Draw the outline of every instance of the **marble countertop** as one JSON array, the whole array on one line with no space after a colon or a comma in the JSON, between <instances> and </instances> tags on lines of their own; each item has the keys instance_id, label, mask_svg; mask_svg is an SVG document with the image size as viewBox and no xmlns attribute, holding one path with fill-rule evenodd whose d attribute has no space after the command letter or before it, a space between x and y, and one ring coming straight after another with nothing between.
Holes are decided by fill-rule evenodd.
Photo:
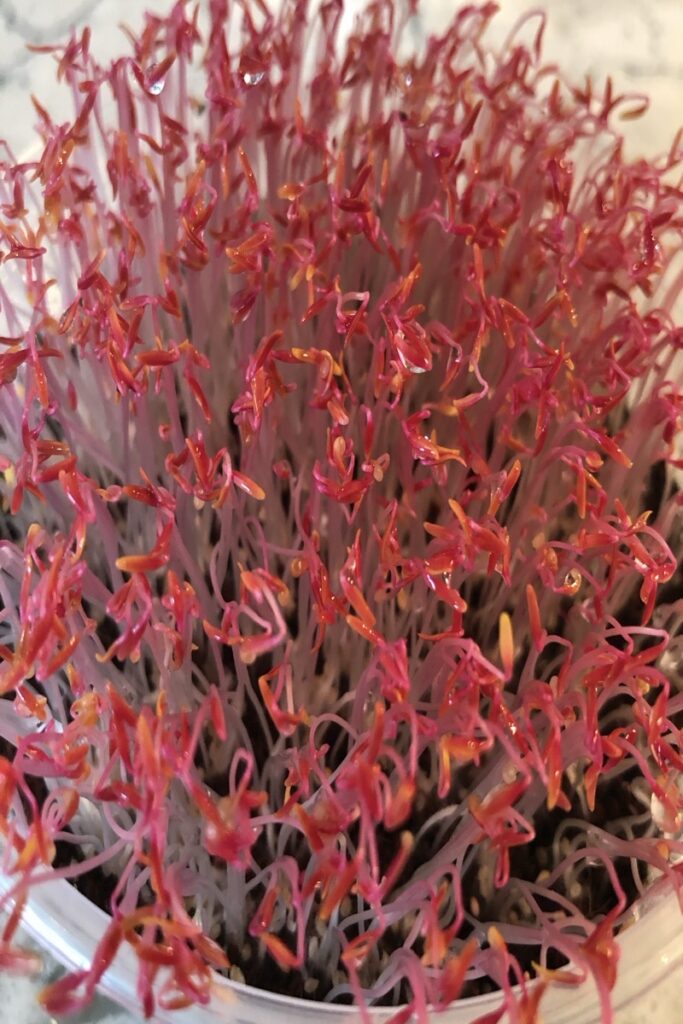
<instances>
[{"instance_id":1,"label":"marble countertop","mask_svg":"<svg viewBox=\"0 0 683 1024\"><path fill-rule=\"evenodd\" d=\"M548 13L544 53L579 81L588 73L597 81L611 75L617 89L644 91L652 97L651 109L645 117L625 127L630 151L650 154L664 149L683 120L683 102L683 3L679 0L563 0L547 0L538 4L531 0L498 0L501 9L493 24L499 36L505 36L523 12L543 5ZM139 25L143 10L163 11L170 6L170 0L42 0L0 0L0 133L18 153L30 145L33 135L34 114L30 94L42 95L50 88L50 109L56 117L68 117L69 101L67 93L54 90L51 57L26 51L26 43L43 44L59 41L75 26L91 25L93 50L102 60L120 51L124 43L119 24ZM442 25L456 5L456 0L422 0L425 27Z\"/></svg>"},{"instance_id":2,"label":"marble countertop","mask_svg":"<svg viewBox=\"0 0 683 1024\"><path fill-rule=\"evenodd\" d=\"M649 93L652 107L642 120L624 125L629 153L651 155L667 148L683 116L683 0L562 0L545 0L548 13L544 53L579 81L589 73L597 82L611 74L616 89ZM125 42L117 26L123 22L138 27L144 9L167 10L170 0L0 0L0 132L17 155L27 151L33 139L34 112L29 98L50 96L49 108L55 119L67 119L69 112L68 94L54 90L54 71L51 57L33 53L25 49L27 43L43 44L61 41L73 26L91 25L93 50L102 60L123 49ZM40 986L60 973L56 965L46 962L42 978L32 980L0 975L0 1019L17 1024L46 1024L49 1020L34 1000ZM657 993L658 1006L649 1001L617 1015L617 1024L676 1024L680 1020L679 993L683 983L683 971L674 972ZM119 1012L104 1000L99 1000L85 1015L71 1019L72 1024L134 1024L133 1017ZM534 6L533 0L499 0L501 10L497 20L497 32L503 38L522 13ZM455 7L455 0L423 0L423 20L426 28L442 24Z\"/></svg>"}]
</instances>

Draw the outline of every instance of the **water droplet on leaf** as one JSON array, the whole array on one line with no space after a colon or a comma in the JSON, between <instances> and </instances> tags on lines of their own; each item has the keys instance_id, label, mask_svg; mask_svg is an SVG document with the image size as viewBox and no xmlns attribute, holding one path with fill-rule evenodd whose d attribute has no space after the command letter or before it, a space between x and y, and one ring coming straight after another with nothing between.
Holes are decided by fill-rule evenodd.
<instances>
[{"instance_id":1,"label":"water droplet on leaf","mask_svg":"<svg viewBox=\"0 0 683 1024\"><path fill-rule=\"evenodd\" d=\"M576 594L581 586L582 582L582 576L579 570L572 568L566 574L563 583L563 592L570 595Z\"/></svg>"},{"instance_id":2,"label":"water droplet on leaf","mask_svg":"<svg viewBox=\"0 0 683 1024\"><path fill-rule=\"evenodd\" d=\"M414 374L422 374L427 372L427 367L414 363L407 356L401 349L398 349L397 353L399 360L405 369Z\"/></svg>"},{"instance_id":3,"label":"water droplet on leaf","mask_svg":"<svg viewBox=\"0 0 683 1024\"><path fill-rule=\"evenodd\" d=\"M154 75L157 65L151 65L147 72L146 79L146 91L153 96L157 96L161 94L165 88L166 80L164 77L159 78L155 80Z\"/></svg>"},{"instance_id":4,"label":"water droplet on leaf","mask_svg":"<svg viewBox=\"0 0 683 1024\"><path fill-rule=\"evenodd\" d=\"M265 76L265 71L256 71L254 72L247 72L242 75L245 86L251 87L259 85L263 80Z\"/></svg>"},{"instance_id":5,"label":"water droplet on leaf","mask_svg":"<svg viewBox=\"0 0 683 1024\"><path fill-rule=\"evenodd\" d=\"M364 714L370 713L374 708L376 697L374 690L370 689L368 692L363 705L363 710Z\"/></svg>"}]
</instances>

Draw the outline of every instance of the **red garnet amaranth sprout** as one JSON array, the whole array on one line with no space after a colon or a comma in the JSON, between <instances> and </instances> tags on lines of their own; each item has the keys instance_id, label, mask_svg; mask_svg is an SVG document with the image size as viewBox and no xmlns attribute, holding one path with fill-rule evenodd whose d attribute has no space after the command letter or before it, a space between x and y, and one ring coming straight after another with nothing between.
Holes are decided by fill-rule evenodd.
<instances>
[{"instance_id":1,"label":"red garnet amaranth sprout","mask_svg":"<svg viewBox=\"0 0 683 1024\"><path fill-rule=\"evenodd\" d=\"M310 999L396 1007L394 1022L422 1021L460 996L500 989L500 1015L531 1022L547 985L595 979L606 1023L619 959L615 936L632 903L649 885L680 887L682 738L681 583L674 552L681 542L679 351L683 338L671 315L683 278L679 140L660 161L626 160L615 124L642 113L644 101L568 84L541 61L539 19L497 51L485 42L495 4L463 8L445 32L411 53L404 42L415 12L391 0L373 0L352 27L340 0L287 0L276 15L262 2L214 0L204 7L178 2L166 17L148 16L128 55L103 68L90 55L88 31L53 52L77 108L72 124L57 124L36 100L42 155L21 164L6 150L2 168L0 411L3 515L0 549L0 822L9 888L0 959L6 968L32 965L12 939L30 891L55 875L101 896L112 916L90 968L68 975L42 995L50 1013L83 1007L122 943L136 950L142 1010L208 1002L216 969L248 984Z\"/></svg>"}]
</instances>

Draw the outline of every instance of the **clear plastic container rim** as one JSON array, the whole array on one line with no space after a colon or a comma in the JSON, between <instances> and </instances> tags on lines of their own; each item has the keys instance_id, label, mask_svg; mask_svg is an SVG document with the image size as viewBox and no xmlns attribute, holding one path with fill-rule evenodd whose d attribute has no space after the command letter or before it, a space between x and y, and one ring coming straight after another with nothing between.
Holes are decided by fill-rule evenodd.
<instances>
[{"instance_id":1,"label":"clear plastic container rim","mask_svg":"<svg viewBox=\"0 0 683 1024\"><path fill-rule=\"evenodd\" d=\"M617 981L612 994L614 1010L624 1009L647 992L651 992L673 969L683 964L683 917L679 900L669 883L659 882L635 906L634 921L618 938L620 952ZM361 1017L358 1008L291 998L230 981L215 974L210 1004L181 1011L155 1011L154 1021L161 1024L296 1024L359 1024ZM22 919L27 932L66 969L86 969L111 918L64 879L52 879L36 886L29 896ZM597 990L591 977L576 987L552 985L542 999L544 1024L599 1024L601 1017ZM131 946L124 944L102 979L98 990L135 1015L141 1013L136 993L137 959ZM437 1016L441 1024L468 1024L501 1006L499 992L460 1001ZM384 1024L396 1011L397 1007L382 1007L369 1009L372 1024ZM0 894L5 895L15 883L14 878L0 874Z\"/></svg>"}]
</instances>

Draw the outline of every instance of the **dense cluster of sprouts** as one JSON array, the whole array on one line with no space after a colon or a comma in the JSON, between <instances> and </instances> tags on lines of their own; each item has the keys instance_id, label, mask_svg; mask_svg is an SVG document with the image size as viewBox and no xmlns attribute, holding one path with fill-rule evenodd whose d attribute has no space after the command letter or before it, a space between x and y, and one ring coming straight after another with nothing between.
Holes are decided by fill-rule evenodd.
<instances>
[{"instance_id":1,"label":"dense cluster of sprouts","mask_svg":"<svg viewBox=\"0 0 683 1024\"><path fill-rule=\"evenodd\" d=\"M57 125L37 101L42 150L25 163L4 155L0 191L0 459L3 509L0 521L0 821L12 913L0 943L0 964L19 968L27 959L11 940L30 889L55 875L106 891L111 920L91 968L63 979L43 996L53 1013L83 1006L122 942L136 949L143 1011L208 1001L216 967L235 979L314 999L397 1006L396 1024L495 986L515 1020L532 1021L546 984L596 979L606 1021L617 962L615 935L635 898L657 880L677 887L681 807L681 590L675 554L681 531L677 439L683 400L676 375L683 338L671 315L683 278L679 144L658 162L626 161L613 122L640 114L642 101L567 85L540 61L540 19L496 53L484 41L495 4L461 10L444 33L411 52L405 45L416 12L391 0L373 0L353 25L339 0L287 0L275 15L261 1L180 3L164 18L149 16L129 55L101 68L90 55L87 31L53 52L77 106L73 123Z\"/></svg>"}]
</instances>

